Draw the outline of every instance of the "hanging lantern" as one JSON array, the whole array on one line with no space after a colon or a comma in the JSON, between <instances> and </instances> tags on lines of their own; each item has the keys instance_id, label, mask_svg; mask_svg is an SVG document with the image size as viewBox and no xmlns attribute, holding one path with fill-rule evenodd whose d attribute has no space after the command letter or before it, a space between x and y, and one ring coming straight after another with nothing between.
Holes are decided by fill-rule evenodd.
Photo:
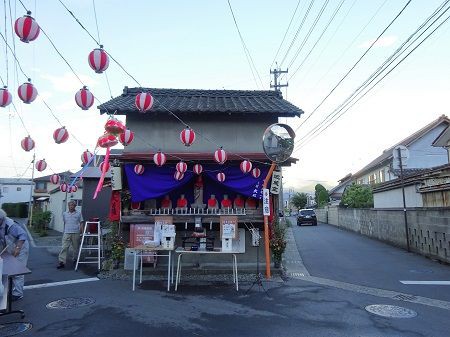
<instances>
[{"instance_id":1,"label":"hanging lantern","mask_svg":"<svg viewBox=\"0 0 450 337\"><path fill-rule=\"evenodd\" d=\"M128 129L125 129L125 131L119 135L119 141L120 141L122 145L126 146L130 144L133 141L134 137L134 132Z\"/></svg>"},{"instance_id":2,"label":"hanging lantern","mask_svg":"<svg viewBox=\"0 0 450 337\"><path fill-rule=\"evenodd\" d=\"M203 166L200 164L195 164L193 168L194 173L198 175L200 175L203 171Z\"/></svg>"},{"instance_id":3,"label":"hanging lantern","mask_svg":"<svg viewBox=\"0 0 450 337\"><path fill-rule=\"evenodd\" d=\"M187 164L185 162L181 161L176 164L176 171L184 174L187 170Z\"/></svg>"},{"instance_id":4,"label":"hanging lantern","mask_svg":"<svg viewBox=\"0 0 450 337\"><path fill-rule=\"evenodd\" d=\"M152 108L154 101L154 100L153 96L149 93L144 93L144 92L138 94L135 99L135 104L138 110L142 113L143 113Z\"/></svg>"},{"instance_id":5,"label":"hanging lantern","mask_svg":"<svg viewBox=\"0 0 450 337\"><path fill-rule=\"evenodd\" d=\"M107 172L110 168L110 163L108 162L102 161L99 166L101 172L104 172L104 167L106 164L105 172Z\"/></svg>"},{"instance_id":6,"label":"hanging lantern","mask_svg":"<svg viewBox=\"0 0 450 337\"><path fill-rule=\"evenodd\" d=\"M145 169L144 170L144 166L140 164L136 164L134 167L134 171L137 175L141 175L143 174Z\"/></svg>"},{"instance_id":7,"label":"hanging lantern","mask_svg":"<svg viewBox=\"0 0 450 337\"><path fill-rule=\"evenodd\" d=\"M60 187L60 191L64 193L68 191L68 184L64 182L62 183L61 183Z\"/></svg>"},{"instance_id":8,"label":"hanging lantern","mask_svg":"<svg viewBox=\"0 0 450 337\"><path fill-rule=\"evenodd\" d=\"M250 161L246 160L245 160L241 162L240 166L240 170L245 174L249 173L252 169L252 163Z\"/></svg>"},{"instance_id":9,"label":"hanging lantern","mask_svg":"<svg viewBox=\"0 0 450 337\"><path fill-rule=\"evenodd\" d=\"M50 181L51 183L56 185L57 184L58 184L60 180L60 176L58 174L54 174L50 176Z\"/></svg>"},{"instance_id":10,"label":"hanging lantern","mask_svg":"<svg viewBox=\"0 0 450 337\"><path fill-rule=\"evenodd\" d=\"M195 141L196 135L194 131L188 127L180 132L180 139L182 143L186 146L190 146Z\"/></svg>"},{"instance_id":11,"label":"hanging lantern","mask_svg":"<svg viewBox=\"0 0 450 337\"><path fill-rule=\"evenodd\" d=\"M139 202L131 202L131 209L134 210L139 210L141 205L141 203Z\"/></svg>"},{"instance_id":12,"label":"hanging lantern","mask_svg":"<svg viewBox=\"0 0 450 337\"><path fill-rule=\"evenodd\" d=\"M251 173L254 178L259 178L261 174L261 172L259 168L255 168L251 171L253 172Z\"/></svg>"},{"instance_id":13,"label":"hanging lantern","mask_svg":"<svg viewBox=\"0 0 450 337\"><path fill-rule=\"evenodd\" d=\"M40 32L40 28L39 26L33 17L31 17L31 11L28 11L27 14L22 17L17 19L14 26L15 32L22 42L28 43L29 42L35 40L38 36Z\"/></svg>"},{"instance_id":14,"label":"hanging lantern","mask_svg":"<svg viewBox=\"0 0 450 337\"><path fill-rule=\"evenodd\" d=\"M91 68L97 73L101 73L107 69L109 65L109 57L107 53L103 50L103 46L100 46L100 48L97 48L90 52L88 57L88 61Z\"/></svg>"},{"instance_id":15,"label":"hanging lantern","mask_svg":"<svg viewBox=\"0 0 450 337\"><path fill-rule=\"evenodd\" d=\"M227 159L227 155L226 151L222 149L222 147L218 149L217 149L214 154L214 159L217 163L222 164L224 164L225 163Z\"/></svg>"},{"instance_id":16,"label":"hanging lantern","mask_svg":"<svg viewBox=\"0 0 450 337\"><path fill-rule=\"evenodd\" d=\"M219 182L224 182L226 177L224 173L220 172L221 173L217 173L216 177Z\"/></svg>"},{"instance_id":17,"label":"hanging lantern","mask_svg":"<svg viewBox=\"0 0 450 337\"><path fill-rule=\"evenodd\" d=\"M92 159L93 155L89 150L87 150L83 152L81 156L81 160L84 165L85 165Z\"/></svg>"},{"instance_id":18,"label":"hanging lantern","mask_svg":"<svg viewBox=\"0 0 450 337\"><path fill-rule=\"evenodd\" d=\"M156 152L153 157L154 163L158 166L163 166L165 164L166 160L166 155L160 151Z\"/></svg>"},{"instance_id":19,"label":"hanging lantern","mask_svg":"<svg viewBox=\"0 0 450 337\"><path fill-rule=\"evenodd\" d=\"M29 82L24 83L18 87L18 95L21 100L25 103L28 104L34 101L37 96L38 93L36 88L31 83L31 79L28 79Z\"/></svg>"},{"instance_id":20,"label":"hanging lantern","mask_svg":"<svg viewBox=\"0 0 450 337\"><path fill-rule=\"evenodd\" d=\"M179 181L183 179L184 177L184 173L177 171L174 174L174 176L175 180Z\"/></svg>"},{"instance_id":21,"label":"hanging lantern","mask_svg":"<svg viewBox=\"0 0 450 337\"><path fill-rule=\"evenodd\" d=\"M103 148L106 148L114 146L118 143L116 136L106 133L105 134L99 137L97 145Z\"/></svg>"},{"instance_id":22,"label":"hanging lantern","mask_svg":"<svg viewBox=\"0 0 450 337\"><path fill-rule=\"evenodd\" d=\"M104 129L105 127L105 131L111 134L116 135L123 134L126 128L123 124L122 122L115 118L110 118L106 123Z\"/></svg>"},{"instance_id":23,"label":"hanging lantern","mask_svg":"<svg viewBox=\"0 0 450 337\"><path fill-rule=\"evenodd\" d=\"M45 170L47 166L47 164L45 160L46 159L41 159L43 160L38 160L35 165L35 167L37 170L37 171L41 172Z\"/></svg>"},{"instance_id":24,"label":"hanging lantern","mask_svg":"<svg viewBox=\"0 0 450 337\"><path fill-rule=\"evenodd\" d=\"M53 137L56 144L60 144L66 142L69 137L69 134L65 127L61 127L61 128L56 129L53 134Z\"/></svg>"},{"instance_id":25,"label":"hanging lantern","mask_svg":"<svg viewBox=\"0 0 450 337\"><path fill-rule=\"evenodd\" d=\"M77 185L73 185L72 187L71 185L70 192L73 193L77 192L78 188L78 186Z\"/></svg>"},{"instance_id":26,"label":"hanging lantern","mask_svg":"<svg viewBox=\"0 0 450 337\"><path fill-rule=\"evenodd\" d=\"M4 88L0 89L0 107L5 107L9 105L12 101L12 97L11 93L7 90L7 86L4 86Z\"/></svg>"},{"instance_id":27,"label":"hanging lantern","mask_svg":"<svg viewBox=\"0 0 450 337\"><path fill-rule=\"evenodd\" d=\"M86 86L82 86L84 87L78 91L75 95L75 99L76 103L80 108L84 110L88 110L94 103L94 95L90 92Z\"/></svg>"},{"instance_id":28,"label":"hanging lantern","mask_svg":"<svg viewBox=\"0 0 450 337\"><path fill-rule=\"evenodd\" d=\"M24 150L28 152L32 150L35 146L35 142L33 140L30 136L26 136L21 142L21 146L23 149Z\"/></svg>"}]
</instances>

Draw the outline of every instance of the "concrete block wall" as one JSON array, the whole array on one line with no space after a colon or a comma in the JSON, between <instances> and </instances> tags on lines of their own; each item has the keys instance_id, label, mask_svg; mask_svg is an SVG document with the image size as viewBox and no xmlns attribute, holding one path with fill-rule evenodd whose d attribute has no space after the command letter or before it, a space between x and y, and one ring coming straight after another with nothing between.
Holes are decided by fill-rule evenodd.
<instances>
[{"instance_id":1,"label":"concrete block wall","mask_svg":"<svg viewBox=\"0 0 450 337\"><path fill-rule=\"evenodd\" d=\"M349 209L334 207L329 207L322 209L315 210L319 221L347 229L378 240L406 249L407 245L406 240L406 231L403 210L357 209ZM408 237L410 248L414 252L446 262L450 263L450 209L421 208L407 211L408 229Z\"/></svg>"}]
</instances>

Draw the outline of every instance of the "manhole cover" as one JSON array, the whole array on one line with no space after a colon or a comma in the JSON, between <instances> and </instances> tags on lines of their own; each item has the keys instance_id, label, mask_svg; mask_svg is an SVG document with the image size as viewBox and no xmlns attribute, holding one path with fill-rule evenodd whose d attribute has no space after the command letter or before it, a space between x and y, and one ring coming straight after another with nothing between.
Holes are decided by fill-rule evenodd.
<instances>
[{"instance_id":1,"label":"manhole cover","mask_svg":"<svg viewBox=\"0 0 450 337\"><path fill-rule=\"evenodd\" d=\"M49 309L69 309L78 307L87 306L92 304L96 302L95 301L94 299L90 297L83 297L77 298L73 297L69 297L50 302L45 306Z\"/></svg>"},{"instance_id":2,"label":"manhole cover","mask_svg":"<svg viewBox=\"0 0 450 337\"><path fill-rule=\"evenodd\" d=\"M33 324L29 323L17 322L14 322L10 323L0 324L0 336L2 337L13 336L22 333L31 329Z\"/></svg>"},{"instance_id":3,"label":"manhole cover","mask_svg":"<svg viewBox=\"0 0 450 337\"><path fill-rule=\"evenodd\" d=\"M365 310L373 314L385 317L394 318L412 318L417 316L417 313L415 311L402 307L391 305L369 305L365 307Z\"/></svg>"}]
</instances>

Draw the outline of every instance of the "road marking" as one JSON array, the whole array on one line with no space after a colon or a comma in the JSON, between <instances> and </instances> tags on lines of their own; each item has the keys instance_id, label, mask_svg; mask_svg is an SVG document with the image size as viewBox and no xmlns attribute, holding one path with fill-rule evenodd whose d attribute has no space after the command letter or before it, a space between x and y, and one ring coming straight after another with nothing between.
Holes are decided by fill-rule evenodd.
<instances>
[{"instance_id":1,"label":"road marking","mask_svg":"<svg viewBox=\"0 0 450 337\"><path fill-rule=\"evenodd\" d=\"M450 285L450 281L399 281L403 284L412 285Z\"/></svg>"},{"instance_id":2,"label":"road marking","mask_svg":"<svg viewBox=\"0 0 450 337\"><path fill-rule=\"evenodd\" d=\"M24 286L25 290L41 288L57 286L73 284L89 282L94 281L99 281L100 279L96 277L92 277L94 278L87 278L72 280L56 282L39 284L33 285Z\"/></svg>"}]
</instances>

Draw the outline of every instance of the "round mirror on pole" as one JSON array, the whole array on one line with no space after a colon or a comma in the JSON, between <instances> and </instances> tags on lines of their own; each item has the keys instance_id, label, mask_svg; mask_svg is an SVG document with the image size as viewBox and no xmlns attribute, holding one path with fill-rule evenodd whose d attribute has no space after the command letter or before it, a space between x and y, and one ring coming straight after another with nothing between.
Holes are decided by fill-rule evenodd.
<instances>
[{"instance_id":1,"label":"round mirror on pole","mask_svg":"<svg viewBox=\"0 0 450 337\"><path fill-rule=\"evenodd\" d=\"M279 163L285 162L288 158L289 159L294 149L294 143L295 133L292 128L285 124L276 123L269 126L265 131L263 137L263 148L266 155L272 162Z\"/></svg>"}]
</instances>

